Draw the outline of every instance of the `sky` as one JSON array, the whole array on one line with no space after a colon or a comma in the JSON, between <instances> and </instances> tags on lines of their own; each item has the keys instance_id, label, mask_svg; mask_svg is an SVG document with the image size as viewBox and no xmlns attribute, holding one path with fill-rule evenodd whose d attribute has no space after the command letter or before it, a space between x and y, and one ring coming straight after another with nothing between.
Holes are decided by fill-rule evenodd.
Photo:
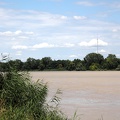
<instances>
[{"instance_id":1,"label":"sky","mask_svg":"<svg viewBox=\"0 0 120 120\"><path fill-rule=\"evenodd\" d=\"M24 61L29 57L37 59L40 59L44 57L50 57L54 60L67 59L73 60L74 59L84 59L85 56L90 53L97 52L101 54L106 57L110 54L115 54L120 59L120 0L100 0L102 1L94 0L0 0L0 53L9 55L13 59L20 59ZM96 49L98 45L98 50Z\"/></svg>"}]
</instances>

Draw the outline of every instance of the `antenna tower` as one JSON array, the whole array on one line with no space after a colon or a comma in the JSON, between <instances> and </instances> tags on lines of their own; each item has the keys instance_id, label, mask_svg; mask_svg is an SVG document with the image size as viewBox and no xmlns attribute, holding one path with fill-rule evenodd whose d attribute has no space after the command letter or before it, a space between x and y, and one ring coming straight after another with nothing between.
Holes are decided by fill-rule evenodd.
<instances>
[{"instance_id":1,"label":"antenna tower","mask_svg":"<svg viewBox=\"0 0 120 120\"><path fill-rule=\"evenodd\" d=\"M98 34L97 36L97 55L98 53Z\"/></svg>"}]
</instances>

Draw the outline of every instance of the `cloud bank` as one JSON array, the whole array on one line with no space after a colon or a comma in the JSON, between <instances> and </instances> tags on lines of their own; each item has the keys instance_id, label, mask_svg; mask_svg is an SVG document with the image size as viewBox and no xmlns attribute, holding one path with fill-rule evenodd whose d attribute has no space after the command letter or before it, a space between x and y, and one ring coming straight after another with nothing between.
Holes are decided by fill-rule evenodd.
<instances>
[{"instance_id":1,"label":"cloud bank","mask_svg":"<svg viewBox=\"0 0 120 120\"><path fill-rule=\"evenodd\" d=\"M80 46L85 47L90 47L103 46L107 46L108 44L109 43L102 41L104 40L97 39L99 40L95 39L93 39L88 42L84 41L79 43Z\"/></svg>"}]
</instances>

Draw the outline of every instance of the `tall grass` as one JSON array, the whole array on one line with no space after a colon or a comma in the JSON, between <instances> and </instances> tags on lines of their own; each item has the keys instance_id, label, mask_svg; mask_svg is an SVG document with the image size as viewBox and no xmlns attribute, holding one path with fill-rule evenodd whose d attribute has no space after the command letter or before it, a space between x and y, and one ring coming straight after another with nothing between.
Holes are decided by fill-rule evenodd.
<instances>
[{"instance_id":1,"label":"tall grass","mask_svg":"<svg viewBox=\"0 0 120 120\"><path fill-rule=\"evenodd\" d=\"M7 63L8 67L7 72L0 72L0 120L80 120L80 116L77 115L77 112L75 112L73 118L69 118L62 113L63 112L59 110L59 106L60 98L56 95L59 94L62 92L59 90L58 89L56 93L54 96L50 101L52 104L53 105L49 105L46 101L48 90L47 84L40 81L39 80L36 82L35 83L31 82L31 78L27 72L20 72L8 64ZM98 120L103 120L103 116L100 116L102 117Z\"/></svg>"},{"instance_id":2,"label":"tall grass","mask_svg":"<svg viewBox=\"0 0 120 120\"><path fill-rule=\"evenodd\" d=\"M47 84L44 83L40 81L38 81L34 83L31 82L31 78L28 73L24 72L19 72L14 69L10 67L8 67L9 69L9 71L5 72L0 72L0 120L66 120L68 119L58 108L56 101L59 102L59 100L56 96L51 100L57 105L55 106L50 106L46 103L46 99L48 91L48 89Z\"/></svg>"}]
</instances>

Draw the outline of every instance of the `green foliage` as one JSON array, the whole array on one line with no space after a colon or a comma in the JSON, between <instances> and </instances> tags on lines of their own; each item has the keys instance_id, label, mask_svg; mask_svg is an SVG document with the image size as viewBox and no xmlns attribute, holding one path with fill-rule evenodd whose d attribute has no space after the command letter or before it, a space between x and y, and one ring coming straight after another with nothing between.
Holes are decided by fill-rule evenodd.
<instances>
[{"instance_id":1,"label":"green foliage","mask_svg":"<svg viewBox=\"0 0 120 120\"><path fill-rule=\"evenodd\" d=\"M116 69L116 70L120 71L120 65L118 65Z\"/></svg>"},{"instance_id":2,"label":"green foliage","mask_svg":"<svg viewBox=\"0 0 120 120\"><path fill-rule=\"evenodd\" d=\"M101 64L104 60L103 56L100 54L95 53L91 53L87 55L86 55L84 59L84 60L86 64L86 68L89 69L90 66L94 63Z\"/></svg>"},{"instance_id":3,"label":"green foliage","mask_svg":"<svg viewBox=\"0 0 120 120\"><path fill-rule=\"evenodd\" d=\"M6 62L0 62L0 71L2 72L9 71L9 65L13 67L13 65L15 69L19 71L36 71L50 71L54 70L63 71L67 70L72 71L77 71L94 70L117 70L119 69L118 66L120 63L120 59L115 56L114 54L109 54L104 60L104 58L101 54L93 53L88 53L84 58L84 60L77 59L71 60L53 60L49 57L45 57L41 59L28 58L25 62L21 62L23 61L17 59L15 60L10 60ZM92 65L95 64L97 65Z\"/></svg>"},{"instance_id":4,"label":"green foliage","mask_svg":"<svg viewBox=\"0 0 120 120\"><path fill-rule=\"evenodd\" d=\"M89 69L93 71L98 70L100 69L100 65L97 63L92 63L94 64L90 65Z\"/></svg>"},{"instance_id":5,"label":"green foliage","mask_svg":"<svg viewBox=\"0 0 120 120\"><path fill-rule=\"evenodd\" d=\"M44 65L45 69L50 69L51 67L52 59L49 57L45 57L41 59L41 63Z\"/></svg>"},{"instance_id":6,"label":"green foliage","mask_svg":"<svg viewBox=\"0 0 120 120\"><path fill-rule=\"evenodd\" d=\"M34 70L38 69L39 64L39 60L37 60L33 58L28 58L27 60L23 65L22 69L29 70Z\"/></svg>"},{"instance_id":7,"label":"green foliage","mask_svg":"<svg viewBox=\"0 0 120 120\"><path fill-rule=\"evenodd\" d=\"M50 106L46 103L46 99L48 90L47 88L47 84L45 84L41 81L34 82L36 83L31 82L31 78L28 73L24 72L19 72L15 69L13 69L10 65L9 67L9 71L5 72L0 72L0 120L67 120L67 119L61 112L58 108L59 99L60 98L55 95L53 98L52 103L56 104L54 105L56 106ZM57 94L61 92L59 91L57 91Z\"/></svg>"},{"instance_id":8,"label":"green foliage","mask_svg":"<svg viewBox=\"0 0 120 120\"><path fill-rule=\"evenodd\" d=\"M75 70L75 64L72 62L71 61L67 67L67 71L68 70L70 71Z\"/></svg>"},{"instance_id":9,"label":"green foliage","mask_svg":"<svg viewBox=\"0 0 120 120\"><path fill-rule=\"evenodd\" d=\"M105 59L106 67L107 69L112 70L117 68L119 61L114 54L109 54L107 58Z\"/></svg>"}]
</instances>

